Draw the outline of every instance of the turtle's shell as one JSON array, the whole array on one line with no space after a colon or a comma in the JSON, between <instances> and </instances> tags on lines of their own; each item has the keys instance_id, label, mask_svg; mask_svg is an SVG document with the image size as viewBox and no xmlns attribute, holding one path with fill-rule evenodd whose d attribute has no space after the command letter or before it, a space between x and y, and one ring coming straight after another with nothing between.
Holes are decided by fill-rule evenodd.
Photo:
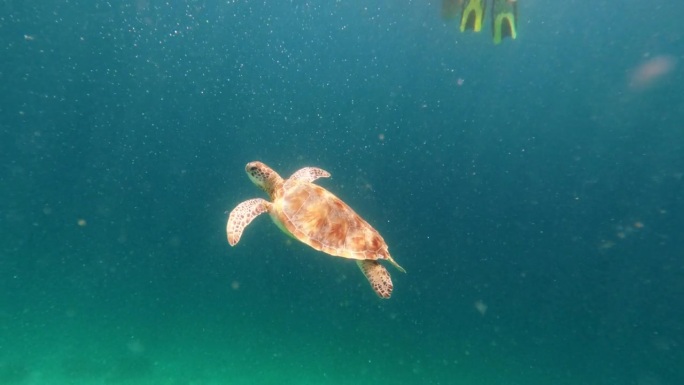
<instances>
[{"instance_id":1,"label":"turtle's shell","mask_svg":"<svg viewBox=\"0 0 684 385\"><path fill-rule=\"evenodd\" d=\"M388 246L378 232L340 199L322 187L309 182L294 180L286 180L281 190L276 193L271 214L274 220L291 233L294 237L316 249L335 256L359 260L389 259Z\"/></svg>"}]
</instances>

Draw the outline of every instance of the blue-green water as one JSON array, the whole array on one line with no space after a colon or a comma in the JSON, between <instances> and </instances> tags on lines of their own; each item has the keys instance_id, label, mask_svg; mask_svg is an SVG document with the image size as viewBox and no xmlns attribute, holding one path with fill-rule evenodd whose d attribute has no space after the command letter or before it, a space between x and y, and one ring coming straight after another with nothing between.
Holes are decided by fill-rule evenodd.
<instances>
[{"instance_id":1,"label":"blue-green water","mask_svg":"<svg viewBox=\"0 0 684 385\"><path fill-rule=\"evenodd\" d=\"M438 1L110 1L4 1L0 10L0 384L436 384L593 384L676 385L684 383L684 33L681 27L682 4L673 1L519 2L518 40L492 45L488 21L482 33L459 33L456 21L442 21ZM395 287L391 300L378 300L352 261L330 257L288 239L264 216L249 225L239 245L231 249L225 239L226 212L245 199L265 196L245 177L244 164L262 159L285 176L304 166L322 167L334 176L319 183L338 195L380 231L407 275L391 269Z\"/></svg>"}]
</instances>

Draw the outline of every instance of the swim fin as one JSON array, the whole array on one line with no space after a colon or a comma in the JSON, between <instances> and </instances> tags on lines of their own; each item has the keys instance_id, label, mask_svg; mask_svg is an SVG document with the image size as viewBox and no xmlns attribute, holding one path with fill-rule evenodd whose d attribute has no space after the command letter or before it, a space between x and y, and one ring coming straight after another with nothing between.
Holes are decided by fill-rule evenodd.
<instances>
[{"instance_id":1,"label":"swim fin","mask_svg":"<svg viewBox=\"0 0 684 385\"><path fill-rule=\"evenodd\" d=\"M492 33L494 44L500 44L503 38L509 37L516 40L517 34L517 0L493 0L492 13Z\"/></svg>"},{"instance_id":2,"label":"swim fin","mask_svg":"<svg viewBox=\"0 0 684 385\"><path fill-rule=\"evenodd\" d=\"M482 27L482 22L485 14L486 4L486 0L465 0L462 8L460 30L462 33L466 30L472 30L475 32L479 32Z\"/></svg>"}]
</instances>

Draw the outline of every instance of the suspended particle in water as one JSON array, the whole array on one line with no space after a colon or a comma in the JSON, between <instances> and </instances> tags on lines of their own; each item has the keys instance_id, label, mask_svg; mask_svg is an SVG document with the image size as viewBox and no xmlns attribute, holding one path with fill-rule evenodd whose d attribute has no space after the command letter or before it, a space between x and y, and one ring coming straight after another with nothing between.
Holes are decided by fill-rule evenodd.
<instances>
[{"instance_id":1,"label":"suspended particle in water","mask_svg":"<svg viewBox=\"0 0 684 385\"><path fill-rule=\"evenodd\" d=\"M488 306L481 300L477 300L474 305L476 310L482 315L484 316L487 310Z\"/></svg>"},{"instance_id":2,"label":"suspended particle in water","mask_svg":"<svg viewBox=\"0 0 684 385\"><path fill-rule=\"evenodd\" d=\"M630 76L629 86L634 89L639 90L643 90L652 86L674 70L677 61L672 57L667 55L658 55L647 60L638 65L632 72Z\"/></svg>"}]
</instances>

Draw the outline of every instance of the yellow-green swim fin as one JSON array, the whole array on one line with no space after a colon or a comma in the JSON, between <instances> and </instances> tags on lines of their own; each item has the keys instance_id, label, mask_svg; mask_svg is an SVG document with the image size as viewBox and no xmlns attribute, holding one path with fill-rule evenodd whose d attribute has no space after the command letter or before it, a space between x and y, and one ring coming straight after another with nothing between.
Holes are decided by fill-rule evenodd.
<instances>
[{"instance_id":1,"label":"yellow-green swim fin","mask_svg":"<svg viewBox=\"0 0 684 385\"><path fill-rule=\"evenodd\" d=\"M508 37L516 40L517 34L517 0L493 0L492 15L492 33L494 44L498 44L501 43L502 39Z\"/></svg>"},{"instance_id":2,"label":"yellow-green swim fin","mask_svg":"<svg viewBox=\"0 0 684 385\"><path fill-rule=\"evenodd\" d=\"M486 4L485 0L465 0L462 8L460 30L462 33L466 30L472 30L477 33L481 30L486 8Z\"/></svg>"}]
</instances>

